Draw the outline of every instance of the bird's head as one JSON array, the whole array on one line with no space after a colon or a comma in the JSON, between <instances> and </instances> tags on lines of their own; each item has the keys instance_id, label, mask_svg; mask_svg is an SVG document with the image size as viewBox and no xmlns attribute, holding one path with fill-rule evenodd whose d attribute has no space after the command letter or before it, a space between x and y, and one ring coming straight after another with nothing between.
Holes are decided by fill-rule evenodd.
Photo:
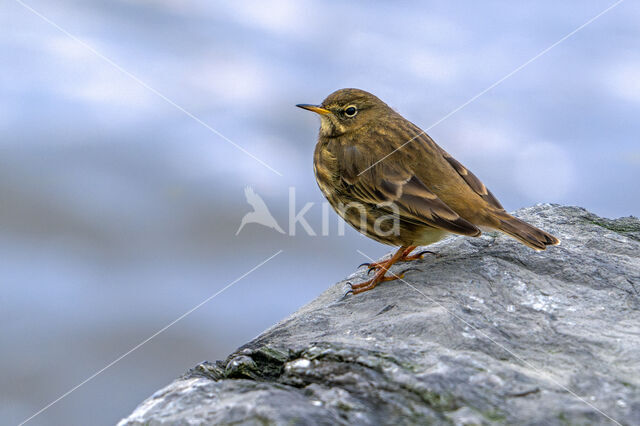
<instances>
[{"instance_id":1,"label":"bird's head","mask_svg":"<svg viewBox=\"0 0 640 426\"><path fill-rule=\"evenodd\" d=\"M315 112L320 115L321 121L320 134L325 137L336 137L356 130L367 124L377 121L386 116L391 109L383 102L372 94L359 89L348 88L338 90L329 95L320 105L302 104L297 104L298 107Z\"/></svg>"}]
</instances>

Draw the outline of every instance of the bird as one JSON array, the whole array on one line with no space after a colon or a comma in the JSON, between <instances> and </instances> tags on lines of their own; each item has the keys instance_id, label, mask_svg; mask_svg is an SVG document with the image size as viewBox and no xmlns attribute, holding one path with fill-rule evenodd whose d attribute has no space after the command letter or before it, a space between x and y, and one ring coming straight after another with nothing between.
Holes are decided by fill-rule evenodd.
<instances>
[{"instance_id":1,"label":"bird","mask_svg":"<svg viewBox=\"0 0 640 426\"><path fill-rule=\"evenodd\" d=\"M246 201L253 207L254 211L245 214L241 221L241 223L235 235L237 236L247 223L257 223L270 228L274 229L283 235L285 233L270 212L264 201L251 187L247 186L244 190Z\"/></svg>"},{"instance_id":2,"label":"bird","mask_svg":"<svg viewBox=\"0 0 640 426\"><path fill-rule=\"evenodd\" d=\"M389 268L397 262L421 259L425 252L410 255L416 247L432 244L452 234L474 237L480 236L483 230L498 230L514 238L532 249L543 250L560 242L556 237L509 214L492 193L472 172L437 144L430 136L370 92L353 88L344 88L331 93L320 105L298 103L297 107L317 113L320 118L320 130L313 157L314 174L319 188L330 204L343 219L361 233L383 244L399 247L389 259L369 264L369 271L377 271L371 279L351 286L350 293L355 295L375 288L379 283L403 278L403 274L388 274Z\"/></svg>"}]
</instances>

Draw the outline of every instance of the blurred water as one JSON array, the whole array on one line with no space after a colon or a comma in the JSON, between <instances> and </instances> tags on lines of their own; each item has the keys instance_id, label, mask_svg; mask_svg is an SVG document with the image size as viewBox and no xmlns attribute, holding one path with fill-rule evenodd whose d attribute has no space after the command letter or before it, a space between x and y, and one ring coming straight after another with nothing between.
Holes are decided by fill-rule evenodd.
<instances>
[{"instance_id":1,"label":"blurred water","mask_svg":"<svg viewBox=\"0 0 640 426\"><path fill-rule=\"evenodd\" d=\"M250 224L235 237L242 216L250 210L242 189L251 184L287 231L289 189L295 186L298 211L306 202L315 202L306 218L318 233L321 227L321 197L312 175L311 158L318 125L317 118L292 106L300 102L318 103L335 88L358 87L373 92L424 129L612 3L603 1L537 2L525 5L499 2L409 2L385 4L296 1L215 3L202 1L146 0L33 2L31 6L283 174L278 176L14 1L0 3L0 416L8 424L18 423L279 250L284 252L33 420L30 424L110 424L126 414L143 398L202 359L217 359L295 310L364 261L355 249L377 257L389 250L348 230L344 238L336 235L337 217L331 212L331 236L308 237L299 226L295 237ZM576 204L606 216L639 214L640 124L640 6L627 1L430 131L437 141L481 177L509 210L543 201Z\"/></svg>"}]
</instances>

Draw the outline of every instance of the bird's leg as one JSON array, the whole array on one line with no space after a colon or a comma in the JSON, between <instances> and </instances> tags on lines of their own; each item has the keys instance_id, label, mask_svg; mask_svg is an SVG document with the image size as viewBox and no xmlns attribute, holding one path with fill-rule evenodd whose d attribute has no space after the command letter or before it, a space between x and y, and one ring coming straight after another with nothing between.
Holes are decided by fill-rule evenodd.
<instances>
[{"instance_id":1,"label":"bird's leg","mask_svg":"<svg viewBox=\"0 0 640 426\"><path fill-rule=\"evenodd\" d=\"M368 266L368 271L370 272L373 270L377 270L381 268L384 264L388 262L388 260L383 260L385 261L381 261L361 264L357 267ZM406 255L410 253L417 246L409 246L407 247L401 247L402 251L401 256L397 261L403 261ZM414 259L409 259L412 260Z\"/></svg>"},{"instance_id":2,"label":"bird's leg","mask_svg":"<svg viewBox=\"0 0 640 426\"><path fill-rule=\"evenodd\" d=\"M411 253L417 246L408 246L403 252L401 257L398 260L398 262L417 260L424 258L424 254L429 253L438 256L438 254L432 251L424 250L419 252L414 255L410 255ZM358 266L368 266L368 270L369 274L372 270L377 270L381 268L385 261L378 261L380 262L364 263Z\"/></svg>"},{"instance_id":3,"label":"bird's leg","mask_svg":"<svg viewBox=\"0 0 640 426\"><path fill-rule=\"evenodd\" d=\"M355 295L372 289L381 282L394 280L403 277L403 274L397 275L393 274L388 276L386 274L391 266L401 258L408 248L407 246L401 246L390 259L378 263L380 264L379 269L371 280L366 281L362 283L351 285L351 293Z\"/></svg>"},{"instance_id":4,"label":"bird's leg","mask_svg":"<svg viewBox=\"0 0 640 426\"><path fill-rule=\"evenodd\" d=\"M403 261L420 259L423 257L420 255L410 256L411 252L417 247L415 246L409 246L404 250L400 259L400 261Z\"/></svg>"}]
</instances>

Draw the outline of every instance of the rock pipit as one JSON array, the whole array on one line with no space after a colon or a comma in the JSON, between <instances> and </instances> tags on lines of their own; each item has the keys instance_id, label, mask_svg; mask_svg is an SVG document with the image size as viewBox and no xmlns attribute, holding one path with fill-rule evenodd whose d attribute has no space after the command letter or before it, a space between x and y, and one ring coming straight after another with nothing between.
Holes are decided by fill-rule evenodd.
<instances>
[{"instance_id":1,"label":"rock pipit","mask_svg":"<svg viewBox=\"0 0 640 426\"><path fill-rule=\"evenodd\" d=\"M382 243L401 247L389 260L371 264L369 268L378 270L371 280L351 286L354 295L374 288L378 283L395 279L402 276L386 275L393 263L421 258L422 254L410 255L417 246L432 244L451 233L475 237L481 235L481 229L495 229L503 232L534 249L539 250L560 243L557 238L508 214L496 198L476 176L439 146L421 129L404 118L375 96L359 89L341 89L331 94L319 106L304 104L296 106L318 113L321 119L319 136L314 155L314 171L319 187L332 206L345 221L362 233Z\"/></svg>"}]
</instances>

